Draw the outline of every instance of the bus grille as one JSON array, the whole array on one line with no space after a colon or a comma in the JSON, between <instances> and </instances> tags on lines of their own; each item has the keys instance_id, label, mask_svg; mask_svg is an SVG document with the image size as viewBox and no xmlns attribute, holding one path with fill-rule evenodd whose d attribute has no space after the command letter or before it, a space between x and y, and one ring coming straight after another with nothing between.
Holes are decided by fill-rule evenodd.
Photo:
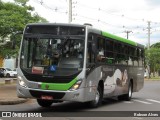
<instances>
[{"instance_id":1,"label":"bus grille","mask_svg":"<svg viewBox=\"0 0 160 120\"><path fill-rule=\"evenodd\" d=\"M63 91L62 93L56 92L47 92L49 91L45 92L40 91L30 90L31 95L36 98L41 98L42 95L47 96L52 96L54 100L55 99L62 99L64 97L65 93Z\"/></svg>"},{"instance_id":2,"label":"bus grille","mask_svg":"<svg viewBox=\"0 0 160 120\"><path fill-rule=\"evenodd\" d=\"M25 75L28 80L30 81L39 82L52 83L68 83L72 81L75 77L48 77L44 76L44 77L39 75L35 75L31 74L33 75Z\"/></svg>"}]
</instances>

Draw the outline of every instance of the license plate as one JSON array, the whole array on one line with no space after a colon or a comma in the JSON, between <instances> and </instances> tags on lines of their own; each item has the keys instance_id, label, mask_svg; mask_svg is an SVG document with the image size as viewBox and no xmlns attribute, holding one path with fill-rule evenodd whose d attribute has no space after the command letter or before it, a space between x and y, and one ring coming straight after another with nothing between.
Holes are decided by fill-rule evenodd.
<instances>
[{"instance_id":1,"label":"license plate","mask_svg":"<svg viewBox=\"0 0 160 120\"><path fill-rule=\"evenodd\" d=\"M53 97L51 96L41 96L41 99L46 100L53 100Z\"/></svg>"}]
</instances>

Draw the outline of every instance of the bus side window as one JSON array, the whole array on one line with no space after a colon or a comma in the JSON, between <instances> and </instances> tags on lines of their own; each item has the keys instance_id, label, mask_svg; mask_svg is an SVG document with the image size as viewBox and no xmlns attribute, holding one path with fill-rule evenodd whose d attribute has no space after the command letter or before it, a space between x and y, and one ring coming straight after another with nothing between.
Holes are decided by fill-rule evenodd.
<instances>
[{"instance_id":1,"label":"bus side window","mask_svg":"<svg viewBox=\"0 0 160 120\"><path fill-rule=\"evenodd\" d=\"M91 34L89 34L88 41L87 49L88 47L87 58L88 64L96 63L95 62L95 54L93 50L95 48L91 48L93 47L93 41L94 43L93 39L93 35Z\"/></svg>"},{"instance_id":2,"label":"bus side window","mask_svg":"<svg viewBox=\"0 0 160 120\"><path fill-rule=\"evenodd\" d=\"M88 42L88 56L87 54L88 63L94 63L95 62L94 57L94 53L92 51L92 43L90 42Z\"/></svg>"},{"instance_id":3,"label":"bus side window","mask_svg":"<svg viewBox=\"0 0 160 120\"><path fill-rule=\"evenodd\" d=\"M97 62L104 62L105 60L105 52L104 54L105 50L105 39L100 37L97 39L97 45L98 51L97 58Z\"/></svg>"},{"instance_id":4,"label":"bus side window","mask_svg":"<svg viewBox=\"0 0 160 120\"><path fill-rule=\"evenodd\" d=\"M113 41L112 41L108 38L107 37L105 44L106 49L105 50L106 63L109 64L113 64L114 63L114 59L113 46L114 45Z\"/></svg>"},{"instance_id":5,"label":"bus side window","mask_svg":"<svg viewBox=\"0 0 160 120\"><path fill-rule=\"evenodd\" d=\"M139 57L138 55L139 59L139 66L141 66L142 68L143 64L143 50L141 49L139 49Z\"/></svg>"}]
</instances>

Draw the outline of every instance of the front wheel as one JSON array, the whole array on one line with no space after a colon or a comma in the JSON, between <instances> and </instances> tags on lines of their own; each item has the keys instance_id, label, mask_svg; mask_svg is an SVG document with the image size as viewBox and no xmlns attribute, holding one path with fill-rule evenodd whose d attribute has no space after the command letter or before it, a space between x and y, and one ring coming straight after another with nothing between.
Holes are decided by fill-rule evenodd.
<instances>
[{"instance_id":1,"label":"front wheel","mask_svg":"<svg viewBox=\"0 0 160 120\"><path fill-rule=\"evenodd\" d=\"M37 99L37 102L40 106L45 107L50 107L52 105L53 101L47 100Z\"/></svg>"},{"instance_id":2,"label":"front wheel","mask_svg":"<svg viewBox=\"0 0 160 120\"><path fill-rule=\"evenodd\" d=\"M95 99L94 100L89 102L89 106L93 108L95 108L99 106L101 104L103 96L102 90L100 86L98 86L96 93Z\"/></svg>"},{"instance_id":3,"label":"front wheel","mask_svg":"<svg viewBox=\"0 0 160 120\"><path fill-rule=\"evenodd\" d=\"M10 76L9 72L8 74L7 72L6 77L9 78Z\"/></svg>"}]
</instances>

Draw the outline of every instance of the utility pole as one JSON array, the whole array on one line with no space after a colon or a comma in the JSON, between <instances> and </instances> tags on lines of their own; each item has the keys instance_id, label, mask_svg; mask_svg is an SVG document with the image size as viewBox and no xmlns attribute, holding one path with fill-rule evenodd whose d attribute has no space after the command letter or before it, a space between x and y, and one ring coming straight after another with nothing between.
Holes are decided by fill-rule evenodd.
<instances>
[{"instance_id":1,"label":"utility pole","mask_svg":"<svg viewBox=\"0 0 160 120\"><path fill-rule=\"evenodd\" d=\"M69 0L69 13L68 11L69 15L68 13L69 17L68 22L71 23L72 21L72 0Z\"/></svg>"},{"instance_id":2,"label":"utility pole","mask_svg":"<svg viewBox=\"0 0 160 120\"><path fill-rule=\"evenodd\" d=\"M41 0L40 2L41 6L43 4L43 0Z\"/></svg>"},{"instance_id":3,"label":"utility pole","mask_svg":"<svg viewBox=\"0 0 160 120\"><path fill-rule=\"evenodd\" d=\"M150 28L151 21L146 22L148 23L148 28L147 26L148 32L148 51L150 48L150 36L151 32L150 34L151 26Z\"/></svg>"},{"instance_id":4,"label":"utility pole","mask_svg":"<svg viewBox=\"0 0 160 120\"><path fill-rule=\"evenodd\" d=\"M148 25L147 30L148 28L148 51L150 48L150 37L151 31L150 33L151 27L150 28L151 21L147 21ZM148 77L150 78L151 71L150 70L150 64L148 63L147 67L149 76ZM149 52L149 54L150 54L150 53Z\"/></svg>"},{"instance_id":5,"label":"utility pole","mask_svg":"<svg viewBox=\"0 0 160 120\"><path fill-rule=\"evenodd\" d=\"M129 36L129 33L133 32L131 31L125 31L123 32L127 33L127 40Z\"/></svg>"}]
</instances>

